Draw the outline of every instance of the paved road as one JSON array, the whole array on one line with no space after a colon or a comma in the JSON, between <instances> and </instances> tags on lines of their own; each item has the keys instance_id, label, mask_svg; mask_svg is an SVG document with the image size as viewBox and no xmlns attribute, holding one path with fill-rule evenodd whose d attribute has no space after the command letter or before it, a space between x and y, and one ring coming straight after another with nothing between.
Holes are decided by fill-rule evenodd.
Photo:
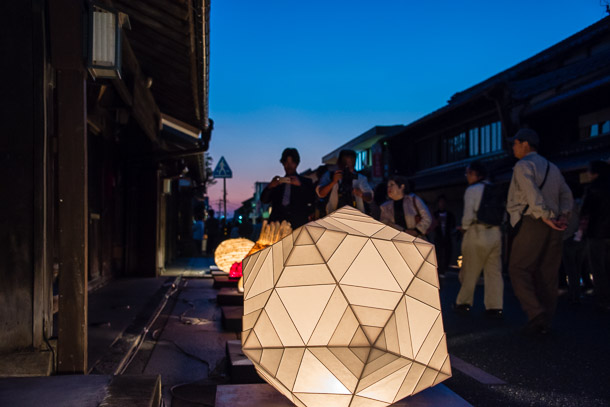
<instances>
[{"instance_id":1,"label":"paved road","mask_svg":"<svg viewBox=\"0 0 610 407\"><path fill-rule=\"evenodd\" d=\"M566 299L560 299L558 312L553 331L546 337L528 338L519 334L519 329L526 321L508 281L505 286L505 320L486 320L482 303L483 287L478 286L473 309L469 315L456 315L451 308L459 287L456 274L450 274L442 283L441 294L445 328L447 333L449 350L453 358L453 377L443 383L475 406L610 406L610 358L607 351L610 346L610 315L594 313L590 298L586 298L580 307L569 306ZM224 345L227 339L235 339L235 334L222 332L215 300L216 291L212 289L210 280L186 279L175 299L151 331L156 340L149 338L127 373L163 374L165 401L175 407L189 407L202 404L186 403L185 398L209 403L214 397L212 383L222 383L225 377L223 370ZM180 397L172 397L169 391L175 384L194 382L193 386L179 387Z\"/></svg>"},{"instance_id":2,"label":"paved road","mask_svg":"<svg viewBox=\"0 0 610 407\"><path fill-rule=\"evenodd\" d=\"M477 287L474 306L469 315L457 315L452 310L451 305L455 300L459 286L457 274L451 273L442 281L441 296L445 328L448 338L449 352L467 364L454 363L453 377L444 383L461 396L476 406L610 406L610 315L594 312L590 298L585 298L580 306L571 306L565 298L560 298L552 332L548 336L530 338L520 335L519 328L527 322L510 287L510 281L505 281L505 318L501 321L485 319L483 303L483 286ZM507 383L500 385L488 384L494 377Z\"/></svg>"}]
</instances>

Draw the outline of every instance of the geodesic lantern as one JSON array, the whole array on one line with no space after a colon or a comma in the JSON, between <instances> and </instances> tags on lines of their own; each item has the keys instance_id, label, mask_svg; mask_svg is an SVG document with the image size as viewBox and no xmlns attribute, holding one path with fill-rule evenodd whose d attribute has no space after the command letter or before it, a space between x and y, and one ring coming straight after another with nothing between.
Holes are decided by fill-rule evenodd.
<instances>
[{"instance_id":1,"label":"geodesic lantern","mask_svg":"<svg viewBox=\"0 0 610 407\"><path fill-rule=\"evenodd\" d=\"M242 340L243 351L263 378L298 406L315 407L321 406L366 407L386 406L449 378L451 372L441 315L434 245L389 227L350 207L345 207L320 220L306 224L275 244L246 258L243 263L244 281L244 310Z\"/></svg>"}]
</instances>

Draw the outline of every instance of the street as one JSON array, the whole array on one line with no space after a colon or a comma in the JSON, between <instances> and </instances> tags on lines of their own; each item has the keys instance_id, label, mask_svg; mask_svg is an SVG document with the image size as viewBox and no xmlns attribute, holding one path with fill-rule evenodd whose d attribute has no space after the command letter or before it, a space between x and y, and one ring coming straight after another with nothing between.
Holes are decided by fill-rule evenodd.
<instances>
[{"instance_id":1,"label":"street","mask_svg":"<svg viewBox=\"0 0 610 407\"><path fill-rule=\"evenodd\" d=\"M451 308L459 288L457 274L451 272L442 284L441 295L445 328L448 338L449 353L505 382L501 385L487 385L462 372L453 365L453 377L444 383L475 406L606 406L610 404L610 391L607 369L609 360L608 349L610 342L610 315L597 313L593 309L592 298L586 296L580 305L570 305L566 298L560 297L552 331L547 336L525 337L518 332L525 323L526 318L513 294L509 281L505 278L505 320L490 320L485 317L483 302L483 286L478 286L475 296L475 303L469 315L456 314Z\"/></svg>"},{"instance_id":2,"label":"street","mask_svg":"<svg viewBox=\"0 0 610 407\"><path fill-rule=\"evenodd\" d=\"M483 285L477 287L474 306L468 315L456 314L451 307L459 288L457 273L449 273L441 282L441 300L449 350L452 358L453 377L443 383L474 406L606 406L610 404L610 387L605 369L608 365L607 349L610 336L610 316L593 311L592 298L587 295L579 306L569 305L567 299L560 297L557 315L551 333L545 336L525 337L518 331L527 322L512 291L509 281L505 281L505 316L503 320L493 320L486 318L483 305ZM215 301L216 290L212 288L212 279L184 278L176 294L166 307L137 356L127 370L128 374L161 374L166 405L177 407L187 407L213 403L216 385L228 383L230 379L226 364L224 351L226 341L237 337L234 333L223 332L220 320L220 310Z\"/></svg>"}]
</instances>

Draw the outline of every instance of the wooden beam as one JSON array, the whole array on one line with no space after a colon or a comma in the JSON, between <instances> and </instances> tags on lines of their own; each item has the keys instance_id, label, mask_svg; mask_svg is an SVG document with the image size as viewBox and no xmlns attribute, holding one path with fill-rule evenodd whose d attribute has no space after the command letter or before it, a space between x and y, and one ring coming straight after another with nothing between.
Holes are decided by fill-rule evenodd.
<instances>
[{"instance_id":1,"label":"wooden beam","mask_svg":"<svg viewBox=\"0 0 610 407\"><path fill-rule=\"evenodd\" d=\"M188 6L190 49L189 55L190 63L191 83L192 95L194 103L195 115L197 120L201 121L199 94L199 84L197 59L196 38L194 16L193 3L189 1Z\"/></svg>"},{"instance_id":2,"label":"wooden beam","mask_svg":"<svg viewBox=\"0 0 610 407\"><path fill-rule=\"evenodd\" d=\"M130 107L133 105L133 98L131 94L131 93L122 79L112 79L112 83L113 83L115 89L120 97L127 106Z\"/></svg>"},{"instance_id":3,"label":"wooden beam","mask_svg":"<svg viewBox=\"0 0 610 407\"><path fill-rule=\"evenodd\" d=\"M141 0L129 0L129 3L136 4L138 5L138 8L149 7L154 7L167 13L179 20L187 21L188 16L186 8L184 4L179 5L174 2L163 0L147 0L144 2ZM119 0L120 4L125 2L123 0Z\"/></svg>"},{"instance_id":4,"label":"wooden beam","mask_svg":"<svg viewBox=\"0 0 610 407\"><path fill-rule=\"evenodd\" d=\"M120 4L119 10L124 12L129 15L130 20L133 30L148 28L179 43L188 43L188 34L187 27L181 28L166 25L155 19L143 14L139 11L123 3Z\"/></svg>"},{"instance_id":5,"label":"wooden beam","mask_svg":"<svg viewBox=\"0 0 610 407\"><path fill-rule=\"evenodd\" d=\"M189 48L187 43L183 41L179 42L173 40L163 35L145 27L136 31L132 29L132 30L125 32L125 36L131 41L132 38L138 40L136 41L143 45L158 44L164 47L164 49L173 49L181 53L187 54ZM134 41L134 46L136 45Z\"/></svg>"},{"instance_id":6,"label":"wooden beam","mask_svg":"<svg viewBox=\"0 0 610 407\"><path fill-rule=\"evenodd\" d=\"M173 60L182 60L187 61L189 52L187 48L183 48L176 46L173 42L169 45L163 42L158 40L159 36L151 37L139 34L140 35L134 35L134 33L130 33L128 37L132 47L138 55L143 54L158 58L163 58Z\"/></svg>"},{"instance_id":7,"label":"wooden beam","mask_svg":"<svg viewBox=\"0 0 610 407\"><path fill-rule=\"evenodd\" d=\"M58 372L63 373L85 373L87 369L87 287L88 244L87 158L86 115L86 73L82 62L83 20L83 2L76 0L55 0L49 4L51 43L52 51L60 50L59 54L55 54L52 62L56 69L56 92L57 98L56 121L58 140L58 182L59 208L58 212L59 302L58 327ZM72 56L76 56L76 62Z\"/></svg>"},{"instance_id":8,"label":"wooden beam","mask_svg":"<svg viewBox=\"0 0 610 407\"><path fill-rule=\"evenodd\" d=\"M160 141L158 136L160 128L160 112L152 95L140 78L136 78L134 85L134 90L133 95L134 101L132 109L134 117L146 135L154 144L158 145Z\"/></svg>"},{"instance_id":9,"label":"wooden beam","mask_svg":"<svg viewBox=\"0 0 610 407\"><path fill-rule=\"evenodd\" d=\"M139 54L138 59L145 72L149 67L154 69L155 67L160 68L160 72L165 72L165 75L159 77L156 79L171 78L178 80L182 77L184 82L189 83L190 77L190 73L187 61L189 60L185 58L184 64L182 61L175 61L165 60L162 55L154 57L144 54Z\"/></svg>"},{"instance_id":10,"label":"wooden beam","mask_svg":"<svg viewBox=\"0 0 610 407\"><path fill-rule=\"evenodd\" d=\"M58 107L57 118L58 134L59 186L59 297L58 372L63 373L85 373L87 369L87 317L88 301L87 296L88 236L87 165L86 109L85 100L85 73L77 71L57 71L57 89Z\"/></svg>"},{"instance_id":11,"label":"wooden beam","mask_svg":"<svg viewBox=\"0 0 610 407\"><path fill-rule=\"evenodd\" d=\"M133 89L131 93L132 101L132 112L137 123L154 145L158 146L162 143L159 138L160 122L160 111L150 90L146 86L140 65L129 42L124 40L122 49L123 65L133 77Z\"/></svg>"},{"instance_id":12,"label":"wooden beam","mask_svg":"<svg viewBox=\"0 0 610 407\"><path fill-rule=\"evenodd\" d=\"M47 232L49 231L47 209L49 204L47 179L49 166L48 161L48 147L47 122L45 112L48 95L45 79L47 57L44 6L39 2L33 2L33 32L35 40L32 47L33 55L33 84L35 88L34 108L33 112L34 116L33 125L35 129L34 158L35 173L34 180L35 184L34 203L34 263L33 300L33 347L37 349L46 346L43 341L44 336L51 336L52 330L52 318L53 292L51 258L48 248L48 242L51 241Z\"/></svg>"},{"instance_id":13,"label":"wooden beam","mask_svg":"<svg viewBox=\"0 0 610 407\"><path fill-rule=\"evenodd\" d=\"M122 0L114 0L115 7L131 16L134 14L146 16L157 21L167 27L178 31L182 31L188 27L188 17L186 7L177 6L167 2L153 1L148 0L144 2L140 0L130 0L126 1ZM176 17L175 13L169 12L170 8L173 12L179 11L181 17ZM128 12L122 9L130 10L132 12Z\"/></svg>"}]
</instances>

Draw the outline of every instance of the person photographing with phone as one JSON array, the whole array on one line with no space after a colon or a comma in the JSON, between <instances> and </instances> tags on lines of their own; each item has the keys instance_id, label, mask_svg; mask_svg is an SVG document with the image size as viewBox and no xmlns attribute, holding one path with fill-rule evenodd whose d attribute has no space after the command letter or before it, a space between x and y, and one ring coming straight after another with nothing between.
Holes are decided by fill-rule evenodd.
<instances>
[{"instance_id":1,"label":"person photographing with phone","mask_svg":"<svg viewBox=\"0 0 610 407\"><path fill-rule=\"evenodd\" d=\"M271 204L272 209L269 218L269 222L280 222L284 220L288 221L293 229L297 228L308 222L309 218L312 214L314 209L313 203L315 199L315 194L312 182L310 179L298 175L297 168L300 162L300 156L297 149L293 148L286 148L282 153L280 161L284 167L285 173L284 177L275 176L263 191L261 195L261 201L267 204Z\"/></svg>"},{"instance_id":2,"label":"person photographing with phone","mask_svg":"<svg viewBox=\"0 0 610 407\"><path fill-rule=\"evenodd\" d=\"M341 150L338 159L338 168L334 171L329 171L323 175L316 190L318 197L323 198L329 198L326 207L327 215L342 207L347 205L356 208L365 213L364 203L373 201L373 192L365 175L355 172L356 153L352 150Z\"/></svg>"},{"instance_id":3,"label":"person photographing with phone","mask_svg":"<svg viewBox=\"0 0 610 407\"><path fill-rule=\"evenodd\" d=\"M525 334L545 334L549 332L557 301L558 285L558 272L562 258L563 236L573 204L572 193L558 167L537 153L540 140L537 133L530 129L521 129L510 139L514 155L519 161L515 164L508 194L507 209L510 216L510 224L515 230L509 261L509 273L514 291L528 318L528 322L521 332Z\"/></svg>"}]
</instances>

